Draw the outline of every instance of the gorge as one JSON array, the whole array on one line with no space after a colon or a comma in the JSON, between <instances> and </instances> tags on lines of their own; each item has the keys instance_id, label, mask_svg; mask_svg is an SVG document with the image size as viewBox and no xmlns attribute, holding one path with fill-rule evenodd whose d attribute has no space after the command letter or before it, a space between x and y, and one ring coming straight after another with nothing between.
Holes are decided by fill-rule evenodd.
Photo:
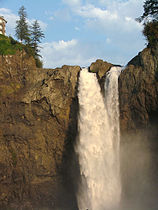
<instances>
[{"instance_id":1,"label":"gorge","mask_svg":"<svg viewBox=\"0 0 158 210\"><path fill-rule=\"evenodd\" d=\"M79 156L74 152L79 136L78 129L81 125L78 120L80 94L79 79L82 73L80 66L63 66L62 68L50 69L36 69L34 60L26 54L21 55L18 51L16 55L0 57L0 94L1 98L0 105L0 209L36 209L77 210L78 208L76 193L80 188L80 179ZM157 140L158 136L158 77L158 48L154 49L146 48L130 61L121 73L119 77L118 89L119 93L120 123L121 136L120 143L120 165L122 189L121 198L121 210L133 209L137 210L156 209L156 198L158 186L157 180L158 172L158 144ZM91 73L85 72L87 80L90 73L91 77L96 77L95 82L101 90L102 95L109 95L103 84L107 83L110 67L115 66L101 60L97 60L88 68ZM101 113L94 107L93 109L94 102L90 102L88 110L94 112L90 119L96 127L97 115L107 115L103 112ZM105 136L105 129L100 129L98 133ZM95 86L90 84L91 91L95 91ZM109 110L111 107L110 98L106 99L109 104ZM97 149L105 146L97 144ZM90 135L87 130L85 135ZM85 96L84 101L89 99ZM103 100L96 98L95 101ZM111 155L108 160L112 161ZM112 117L115 122L118 120ZM113 121L110 126L114 126ZM101 191L101 195L106 193ZM82 147L79 149L84 152ZM113 168L116 170L118 165ZM84 113L83 117L87 117ZM119 196L119 192L115 197Z\"/></svg>"}]
</instances>

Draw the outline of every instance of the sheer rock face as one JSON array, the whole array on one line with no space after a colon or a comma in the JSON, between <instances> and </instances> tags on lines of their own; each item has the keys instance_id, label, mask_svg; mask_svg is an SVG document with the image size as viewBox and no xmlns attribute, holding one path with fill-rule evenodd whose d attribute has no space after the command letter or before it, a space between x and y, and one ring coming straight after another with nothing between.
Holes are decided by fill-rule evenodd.
<instances>
[{"instance_id":1,"label":"sheer rock face","mask_svg":"<svg viewBox=\"0 0 158 210\"><path fill-rule=\"evenodd\" d=\"M80 66L66 66L56 69L36 69L34 60L19 52L17 55L11 56L0 57L0 95L1 99L0 104L0 209L5 209L5 206L11 205L12 209L18 209L19 204L22 208L31 209L32 203L37 206L49 206L52 208L57 206L61 191L62 185L62 177L60 176L63 166L63 154L67 153L66 147L76 134L76 124L77 108L78 104L77 99L77 85L78 75L80 70ZM67 194L65 205L69 198ZM69 132L70 127L74 132Z\"/></svg>"},{"instance_id":2,"label":"sheer rock face","mask_svg":"<svg viewBox=\"0 0 158 210\"><path fill-rule=\"evenodd\" d=\"M148 48L146 48L134 58L130 61L124 70L121 74L119 80L120 105L121 123L121 127L122 131L136 130L139 129L150 128L150 127L158 129L157 127L158 123L158 58L157 51L158 53L158 48L153 51Z\"/></svg>"}]
</instances>

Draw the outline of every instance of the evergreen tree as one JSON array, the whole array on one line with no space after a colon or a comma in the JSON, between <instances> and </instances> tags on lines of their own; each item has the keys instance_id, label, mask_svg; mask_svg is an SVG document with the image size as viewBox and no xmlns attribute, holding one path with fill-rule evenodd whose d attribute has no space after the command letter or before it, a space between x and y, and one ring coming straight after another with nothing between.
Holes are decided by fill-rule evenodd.
<instances>
[{"instance_id":1,"label":"evergreen tree","mask_svg":"<svg viewBox=\"0 0 158 210\"><path fill-rule=\"evenodd\" d=\"M158 0L146 0L144 3L143 8L144 6L144 11L143 15L136 19L138 22L141 22L148 19L148 21L150 20L154 21L158 21Z\"/></svg>"},{"instance_id":2,"label":"evergreen tree","mask_svg":"<svg viewBox=\"0 0 158 210\"><path fill-rule=\"evenodd\" d=\"M16 36L20 41L26 43L24 44L29 44L30 40L30 32L29 27L27 23L27 15L26 10L24 6L21 6L18 13L19 15L19 20L16 21L16 25L17 23L15 30L16 30L16 34L15 34Z\"/></svg>"},{"instance_id":3,"label":"evergreen tree","mask_svg":"<svg viewBox=\"0 0 158 210\"><path fill-rule=\"evenodd\" d=\"M41 39L45 37L44 34L41 29L39 24L37 20L35 20L32 25L31 28L31 44L34 50L36 58L37 56L38 58L39 54L40 50L39 49L39 45L37 44L41 43Z\"/></svg>"}]
</instances>

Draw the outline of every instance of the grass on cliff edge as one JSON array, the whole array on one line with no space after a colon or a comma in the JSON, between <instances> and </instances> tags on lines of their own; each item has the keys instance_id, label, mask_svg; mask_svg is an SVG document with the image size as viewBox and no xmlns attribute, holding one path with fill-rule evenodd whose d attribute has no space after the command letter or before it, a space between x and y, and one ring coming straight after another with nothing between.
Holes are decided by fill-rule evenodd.
<instances>
[{"instance_id":1,"label":"grass on cliff edge","mask_svg":"<svg viewBox=\"0 0 158 210\"><path fill-rule=\"evenodd\" d=\"M15 40L11 37L8 37L0 34L0 55L11 55L15 54L17 50L23 50L24 48L24 46L20 43Z\"/></svg>"},{"instance_id":2,"label":"grass on cliff edge","mask_svg":"<svg viewBox=\"0 0 158 210\"><path fill-rule=\"evenodd\" d=\"M13 55L19 50L24 50L29 56L33 56L36 62L36 66L40 68L42 67L42 61L37 57L35 57L35 54L33 48L28 45L25 45L15 40L10 36L8 37L4 35L0 34L0 55L4 56L7 55Z\"/></svg>"}]
</instances>

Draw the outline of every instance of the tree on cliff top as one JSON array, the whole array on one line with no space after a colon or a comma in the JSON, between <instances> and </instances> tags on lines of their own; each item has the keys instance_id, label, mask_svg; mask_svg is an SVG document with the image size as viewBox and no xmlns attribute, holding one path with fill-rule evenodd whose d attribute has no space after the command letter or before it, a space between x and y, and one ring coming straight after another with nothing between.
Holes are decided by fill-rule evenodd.
<instances>
[{"instance_id":1,"label":"tree on cliff top","mask_svg":"<svg viewBox=\"0 0 158 210\"><path fill-rule=\"evenodd\" d=\"M143 15L137 18L136 17L136 21L141 22L143 22L144 27L143 32L143 34L146 38L148 42L148 47L153 47L157 46L158 42L158 0L146 0L144 3L143 8L144 6L144 11Z\"/></svg>"},{"instance_id":2,"label":"tree on cliff top","mask_svg":"<svg viewBox=\"0 0 158 210\"><path fill-rule=\"evenodd\" d=\"M16 21L16 25L17 23L15 30L16 30L16 34L15 34L16 36L20 41L26 43L24 44L28 44L30 41L30 32L29 27L27 23L27 15L26 10L24 6L21 6L18 13L19 15L19 20Z\"/></svg>"},{"instance_id":3,"label":"tree on cliff top","mask_svg":"<svg viewBox=\"0 0 158 210\"><path fill-rule=\"evenodd\" d=\"M40 50L39 49L39 45L37 44L41 43L41 39L45 37L44 34L41 29L39 24L37 20L35 20L30 28L31 28L31 46L33 47L34 51L36 57L40 56L39 54Z\"/></svg>"},{"instance_id":4,"label":"tree on cliff top","mask_svg":"<svg viewBox=\"0 0 158 210\"><path fill-rule=\"evenodd\" d=\"M38 67L42 67L42 61L38 58L41 57L39 53L40 52L38 43L41 43L41 39L44 38L44 33L43 33L37 20L34 21L32 25L33 26L29 26L27 22L27 15L26 10L24 6L21 6L18 13L19 15L19 20L16 21L17 24L15 30L16 30L16 34L15 34L18 39L24 44L25 44L25 48L24 48L26 52L30 55L32 55L35 59L37 68Z\"/></svg>"}]
</instances>

